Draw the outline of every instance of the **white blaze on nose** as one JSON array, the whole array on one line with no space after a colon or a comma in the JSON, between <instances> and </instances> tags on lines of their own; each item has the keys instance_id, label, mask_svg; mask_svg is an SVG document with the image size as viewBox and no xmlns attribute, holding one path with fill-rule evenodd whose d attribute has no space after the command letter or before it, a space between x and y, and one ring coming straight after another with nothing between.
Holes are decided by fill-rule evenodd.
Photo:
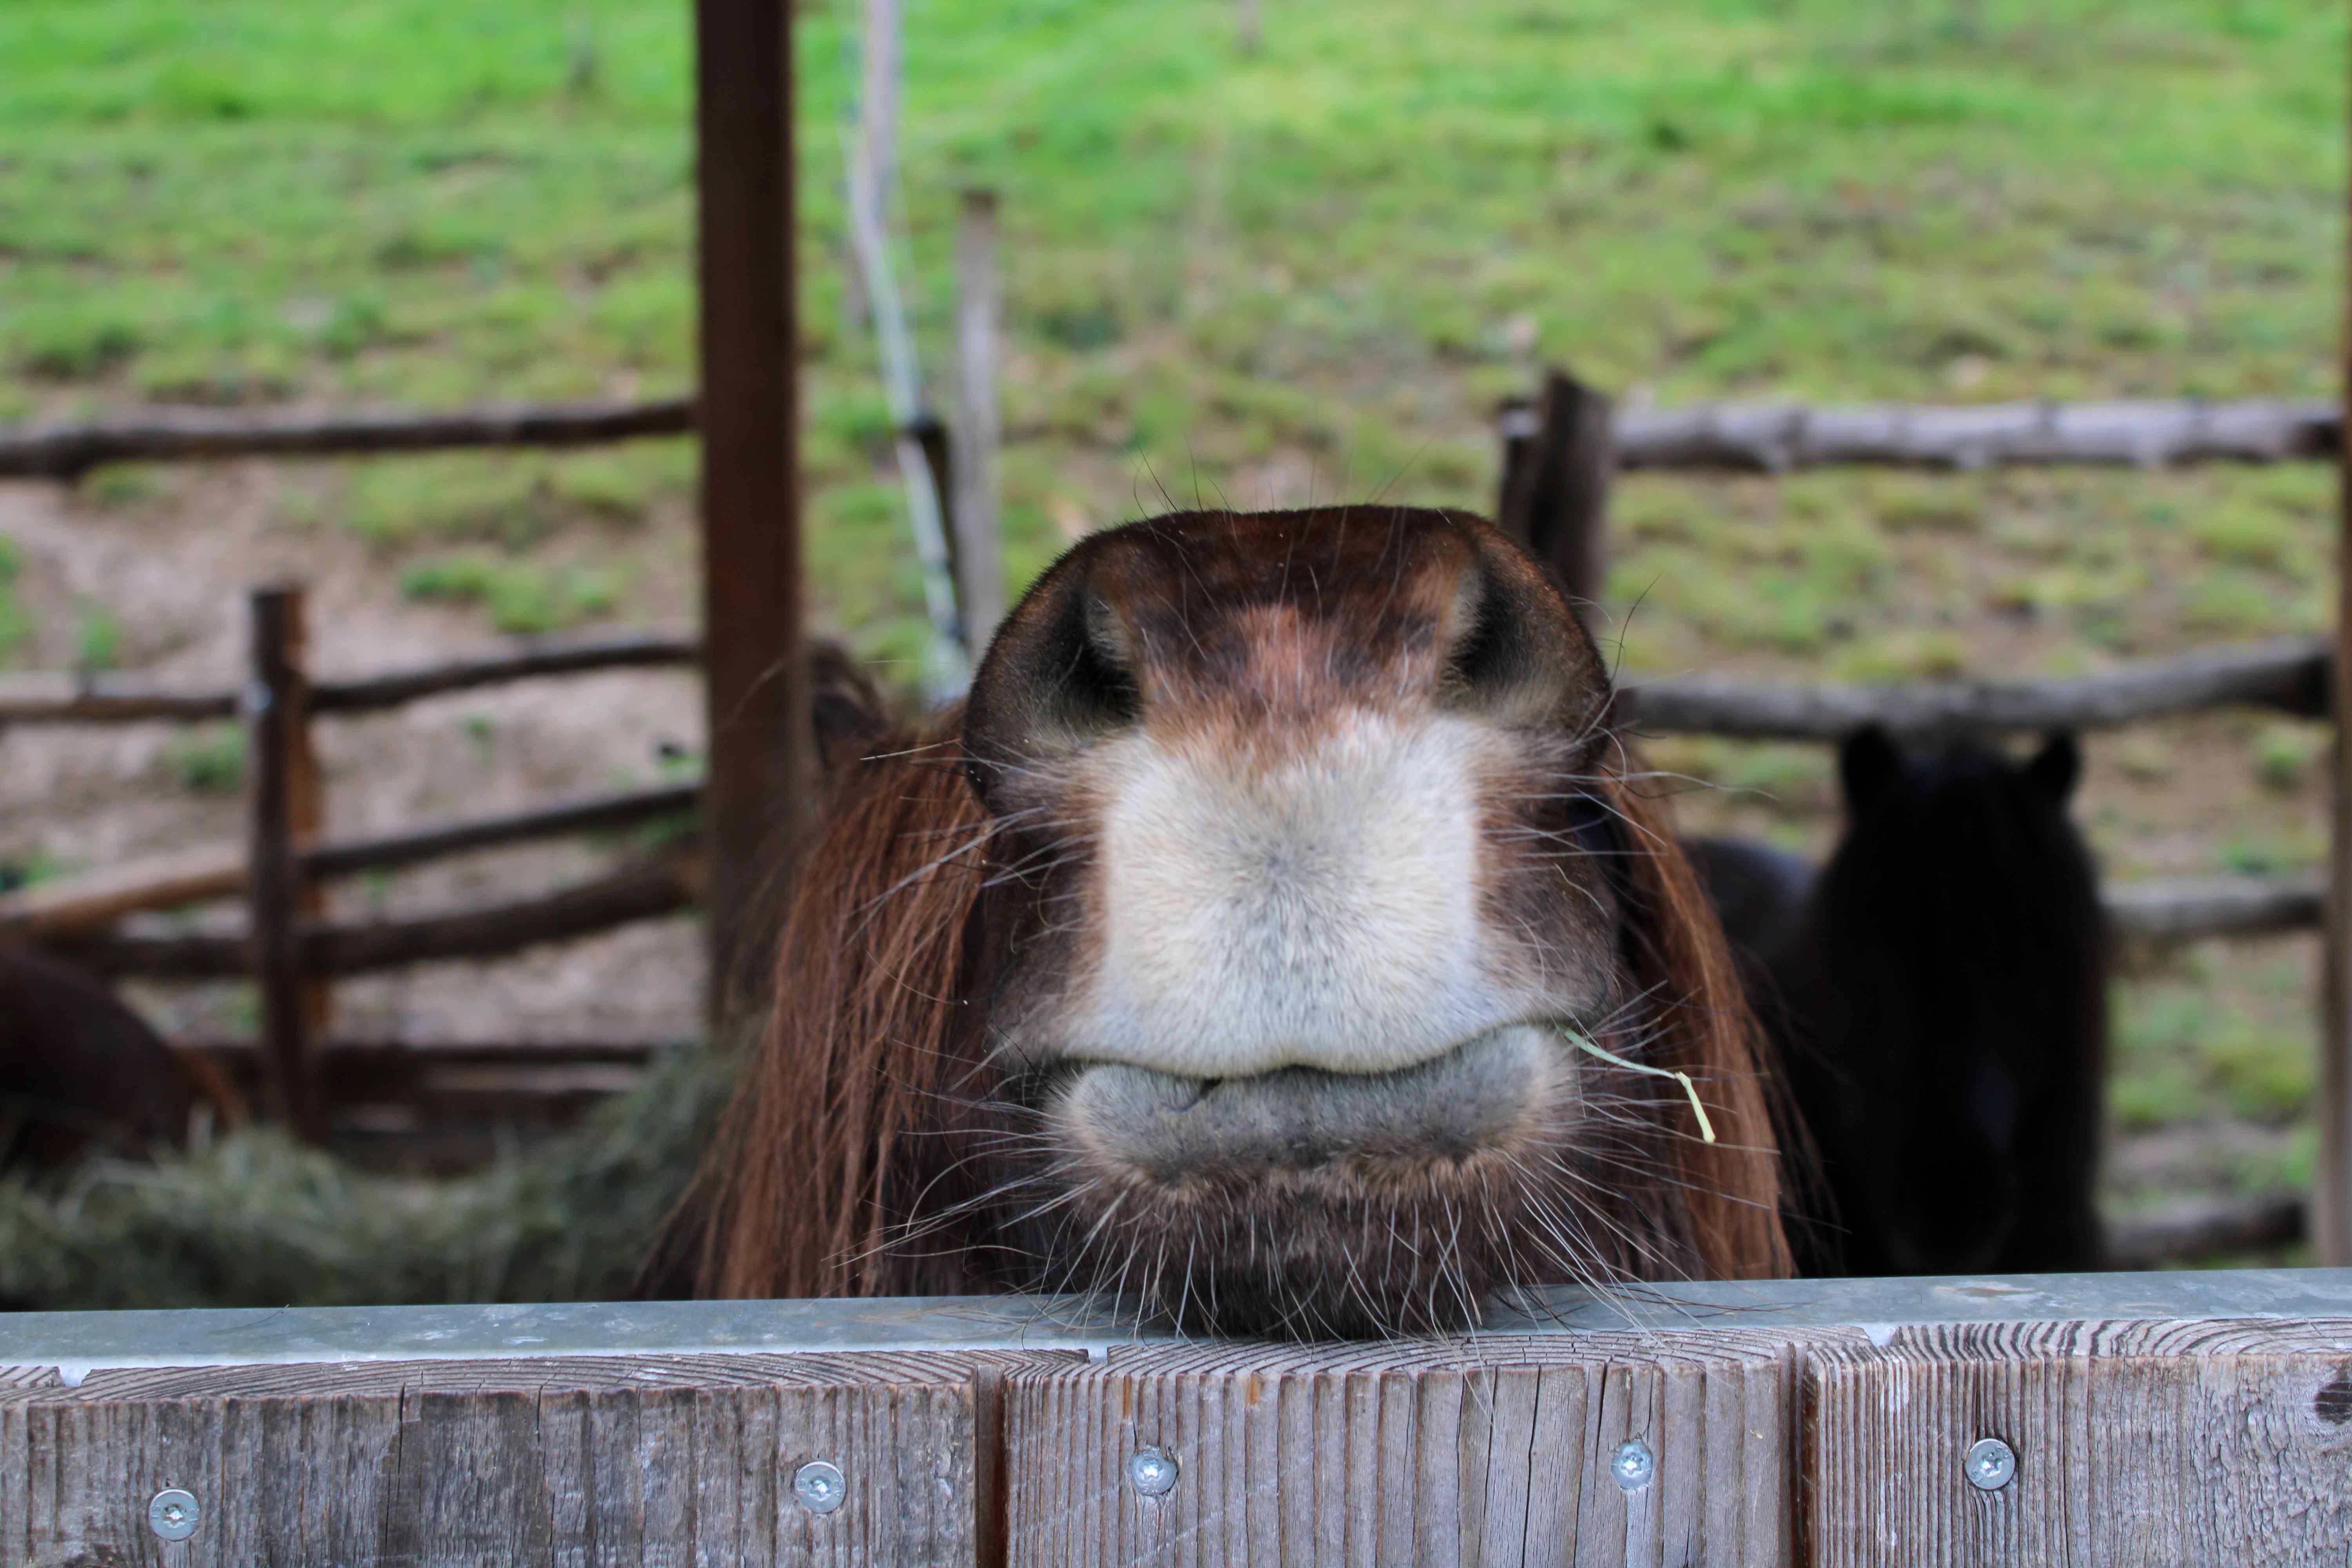
<instances>
[{"instance_id":1,"label":"white blaze on nose","mask_svg":"<svg viewBox=\"0 0 2352 1568\"><path fill-rule=\"evenodd\" d=\"M1189 1076L1237 1077L1298 1064L1343 1072L1387 1071L1429 1058L1503 1021L1495 987L1483 983L1477 940L1478 796L1472 764L1480 733L1464 721L1345 717L1320 741L1255 754L1203 742L1171 747L1140 734L1119 743L1101 842L1105 931L1100 969L1089 979L1069 1043L1074 1054Z\"/></svg>"}]
</instances>

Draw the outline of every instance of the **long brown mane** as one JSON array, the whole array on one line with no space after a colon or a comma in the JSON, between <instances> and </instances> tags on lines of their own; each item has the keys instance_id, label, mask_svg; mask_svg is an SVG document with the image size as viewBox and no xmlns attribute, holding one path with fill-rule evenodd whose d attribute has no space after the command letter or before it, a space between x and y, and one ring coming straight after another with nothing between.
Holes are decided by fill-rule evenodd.
<instances>
[{"instance_id":1,"label":"long brown mane","mask_svg":"<svg viewBox=\"0 0 2352 1568\"><path fill-rule=\"evenodd\" d=\"M988 821L959 767L955 714L925 731L881 734L840 781L822 832L799 866L779 942L772 1009L707 1165L702 1279L706 1293L740 1298L907 1294L973 1288L955 1257L892 1249L899 1194L920 1159L919 1141L940 1124L982 1045L970 1021L965 945L983 876ZM1626 858L1626 954L1635 990L1654 998L1652 1059L1691 1074L1718 1137L1705 1142L1678 1091L1650 1081L1674 1164L1657 1194L1675 1205L1698 1278L1783 1278L1792 1267L1778 1215L1780 1178L1756 1029L1705 891L1656 808L1620 777L1606 782L1607 800L1641 847Z\"/></svg>"},{"instance_id":2,"label":"long brown mane","mask_svg":"<svg viewBox=\"0 0 2352 1568\"><path fill-rule=\"evenodd\" d=\"M1657 806L1621 783L1612 802L1647 840L1652 851L1628 858L1634 889L1632 946L1638 984L1664 1001L1667 1045L1660 1059L1691 1075L1716 1126L1717 1142L1685 1135L1671 1142L1689 1227L1706 1278L1783 1279L1794 1271L1780 1215L1781 1181L1761 1031L1747 1003L1730 952L1697 876Z\"/></svg>"},{"instance_id":3,"label":"long brown mane","mask_svg":"<svg viewBox=\"0 0 2352 1568\"><path fill-rule=\"evenodd\" d=\"M887 1199L903 1142L922 1124L947 1079L962 1005L958 996L965 926L981 882L987 820L958 766L954 714L929 732L882 732L840 778L818 837L797 864L779 936L771 1010L704 1169L707 1209L700 1277L707 1294L740 1298L895 1294L908 1289L887 1249Z\"/></svg>"}]
</instances>

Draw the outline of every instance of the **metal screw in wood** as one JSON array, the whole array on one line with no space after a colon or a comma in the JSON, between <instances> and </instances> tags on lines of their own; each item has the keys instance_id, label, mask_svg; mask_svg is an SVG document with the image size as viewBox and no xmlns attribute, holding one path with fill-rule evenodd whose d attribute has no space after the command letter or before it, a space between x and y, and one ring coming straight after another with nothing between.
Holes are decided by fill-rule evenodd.
<instances>
[{"instance_id":1,"label":"metal screw in wood","mask_svg":"<svg viewBox=\"0 0 2352 1568\"><path fill-rule=\"evenodd\" d=\"M186 1540L195 1532L200 1518L200 1510L196 1499L185 1489L167 1489L157 1493L151 1500L148 1510L148 1522L152 1532L161 1539L173 1542Z\"/></svg>"},{"instance_id":2,"label":"metal screw in wood","mask_svg":"<svg viewBox=\"0 0 2352 1568\"><path fill-rule=\"evenodd\" d=\"M1165 1495L1173 1489L1179 1478L1179 1466L1173 1457L1156 1447L1145 1447L1137 1451L1129 1461L1128 1473L1130 1483L1139 1495L1155 1498Z\"/></svg>"},{"instance_id":3,"label":"metal screw in wood","mask_svg":"<svg viewBox=\"0 0 2352 1568\"><path fill-rule=\"evenodd\" d=\"M1996 1491L2007 1487L2015 1475L2017 1462L2014 1451L2001 1439L1989 1437L1977 1440L1968 1450L1964 1464L1964 1472L1969 1483L1980 1490Z\"/></svg>"},{"instance_id":4,"label":"metal screw in wood","mask_svg":"<svg viewBox=\"0 0 2352 1568\"><path fill-rule=\"evenodd\" d=\"M845 1500L845 1480L840 1469L830 1462L816 1460L803 1464L793 1474L793 1489L800 1503L812 1513L827 1514L838 1510Z\"/></svg>"},{"instance_id":5,"label":"metal screw in wood","mask_svg":"<svg viewBox=\"0 0 2352 1568\"><path fill-rule=\"evenodd\" d=\"M1614 1452L1612 1461L1612 1474L1621 1488L1630 1492L1646 1487L1654 1478L1655 1470L1654 1456L1648 1445L1637 1438L1622 1443Z\"/></svg>"}]
</instances>

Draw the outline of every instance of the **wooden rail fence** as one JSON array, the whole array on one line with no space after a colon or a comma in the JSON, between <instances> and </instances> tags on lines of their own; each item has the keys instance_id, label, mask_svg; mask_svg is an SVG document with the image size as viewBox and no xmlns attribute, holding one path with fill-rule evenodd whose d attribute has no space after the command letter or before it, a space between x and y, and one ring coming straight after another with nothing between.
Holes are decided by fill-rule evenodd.
<instances>
[{"instance_id":1,"label":"wooden rail fence","mask_svg":"<svg viewBox=\"0 0 2352 1568\"><path fill-rule=\"evenodd\" d=\"M307 738L310 715L364 712L504 681L585 670L699 665L704 650L695 639L637 633L564 639L358 679L310 682L301 666L299 592L257 593L254 675L241 690L177 687L123 676L0 676L0 725L246 719L257 787L247 844L0 898L0 930L72 945L84 963L108 974L189 978L252 973L262 983L266 1037L280 1067L268 1097L315 1127L303 1083L304 1039L327 1028L325 978L436 959L492 957L682 910L702 895L702 872L689 846L643 858L572 889L446 914L348 926L318 917L320 880L533 837L628 827L695 806L694 786L631 792L332 844L317 843L317 783ZM2323 403L2154 401L1960 406L1714 406L1630 411L1557 371L1501 416L1505 463L1496 515L1581 595L1597 596L1605 554L1605 507L1612 473L1637 468L1782 470L1838 463L1969 468L2000 464L2250 462L2333 457L2339 446L2337 409ZM1870 721L1904 732L2108 727L2231 704L2328 717L2334 651L2323 638L2210 650L2082 678L1862 687L1686 678L1642 680L1625 692L1624 711L1642 731L1826 742ZM0 474L70 478L105 461L300 453L412 451L484 445L568 445L695 431L695 404L673 401L335 416L168 413L86 425L0 431ZM2167 884L2110 889L2110 913L2125 936L2158 942L2310 928L2324 918L2325 890L2309 877ZM253 915L243 931L126 935L110 928L125 912L241 895ZM985 226L968 217L967 336L988 338L994 305ZM987 486L965 485L967 510Z\"/></svg>"},{"instance_id":2,"label":"wooden rail fence","mask_svg":"<svg viewBox=\"0 0 2352 1568\"><path fill-rule=\"evenodd\" d=\"M0 1557L11 1563L446 1564L677 1562L1066 1565L1338 1563L2113 1564L2339 1562L2352 1532L2352 1271L2280 1271L1653 1286L1614 1301L1564 1289L1499 1305L1473 1337L1323 1345L1175 1341L1073 1300L974 1299L18 1315L1 1320Z\"/></svg>"},{"instance_id":3,"label":"wooden rail fence","mask_svg":"<svg viewBox=\"0 0 2352 1568\"><path fill-rule=\"evenodd\" d=\"M256 778L247 845L185 853L0 896L0 932L56 944L100 974L169 979L255 976L262 982L265 1037L277 1068L263 1102L293 1109L296 1124L319 1131L305 1042L330 1026L322 984L333 978L439 960L494 958L682 910L703 897L703 864L692 835L569 887L442 913L351 923L320 917L316 889L325 880L472 850L581 833L624 830L697 812L700 786L684 784L604 794L338 841L318 840L319 791L308 726L316 715L363 713L501 682L605 669L690 667L699 657L694 639L641 633L565 638L359 679L309 681L299 631L299 592L274 587L255 593L254 673L243 691L169 686L122 676L85 681L57 675L0 677L0 726L212 721L243 712ZM1623 710L1643 732L1706 732L1761 739L1832 740L1869 720L1900 730L2101 728L2233 704L2321 718L2332 712L2330 652L2315 638L2219 649L2067 679L1849 687L1686 678L1644 680L1626 689ZM2321 922L2326 893L2316 879L2298 877L2166 883L2108 889L2110 913L2122 935L2157 942L2309 928ZM240 897L252 913L243 929L155 933L116 930L125 914Z\"/></svg>"},{"instance_id":4,"label":"wooden rail fence","mask_svg":"<svg viewBox=\"0 0 2352 1568\"><path fill-rule=\"evenodd\" d=\"M2321 975L2315 1107L2320 1133L2310 1205L2244 1205L2162 1236L2143 1232L2138 1257L2178 1258L2200 1239L2248 1247L2308 1233L2323 1263L2352 1262L2352 953L2337 923L2352 892L2352 751L2332 690L2352 669L2352 644L2337 639L2201 651L2073 680L1956 680L1864 688L1700 679L1647 680L1620 694L1620 715L1641 732L1710 732L1752 739L1834 741L1867 722L1910 733L2101 728L2231 703L2336 721L2336 777L2329 876L2223 879L2105 889L2109 917L2118 935L2142 943L2318 928L2331 931ZM2329 404L2288 402L2018 404L1969 407L1702 407L1619 415L1605 395L1554 368L1530 397L1507 400L1498 413L1502 474L1495 513L1498 524L1538 556L1574 601L1596 603L1605 579L1607 498L1613 475L1627 468L1745 469L1768 473L1836 463L1967 469L2002 464L2249 462L2341 456L2344 410ZM2338 486L2345 510L2344 551L2352 552L2352 482ZM2340 621L2352 626L2352 576L2344 576Z\"/></svg>"},{"instance_id":5,"label":"wooden rail fence","mask_svg":"<svg viewBox=\"0 0 2352 1568\"><path fill-rule=\"evenodd\" d=\"M1609 423L1616 465L1627 468L1776 472L1822 466L1884 466L1965 469L1995 466L2065 464L2144 466L2217 461L2253 462L2330 458L2338 450L2339 415L2333 403L2285 400L2118 400L2076 404L2044 402L1952 405L1723 405L1619 412ZM139 460L203 460L259 456L381 454L490 447L567 447L698 432L695 402L673 398L646 402L489 407L436 413L265 414L163 409L93 422L0 429L0 478L74 479L105 463ZM1532 426L1514 423L1506 429L1529 436Z\"/></svg>"},{"instance_id":6,"label":"wooden rail fence","mask_svg":"<svg viewBox=\"0 0 2352 1568\"><path fill-rule=\"evenodd\" d=\"M173 689L134 679L79 680L57 676L0 678L0 730L10 724L200 721L240 715L247 729L247 835L243 847L201 850L0 896L0 933L55 944L101 975L188 979L253 976L261 996L262 1103L306 1136L321 1137L327 1125L312 1044L329 1026L331 978L446 959L486 960L677 912L703 897L705 868L691 833L572 887L442 913L352 923L323 919L320 887L326 879L420 863L443 856L575 834L624 830L698 813L700 785L677 784L589 796L334 842L320 842L321 785L310 732L316 715L375 712L424 699L520 679L617 668L694 666L701 652L693 639L638 634L550 640L504 651L332 683L310 680L301 590L276 584L251 593L250 675L241 690ZM249 914L242 931L154 934L121 932L115 923L130 913L241 897Z\"/></svg>"}]
</instances>

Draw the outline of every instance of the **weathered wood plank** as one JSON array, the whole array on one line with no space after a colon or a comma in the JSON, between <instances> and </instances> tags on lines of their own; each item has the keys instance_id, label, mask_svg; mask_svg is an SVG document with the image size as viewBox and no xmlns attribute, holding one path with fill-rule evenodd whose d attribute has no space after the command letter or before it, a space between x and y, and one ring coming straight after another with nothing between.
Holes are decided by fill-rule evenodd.
<instances>
[{"instance_id":1,"label":"weathered wood plank","mask_svg":"<svg viewBox=\"0 0 2352 1568\"><path fill-rule=\"evenodd\" d=\"M1610 397L1557 369L1546 373L1537 397L1505 411L1503 471L1495 521L1503 531L1526 547L1550 570L1560 589L1582 607L1598 599L1604 581L1607 500L1615 467Z\"/></svg>"},{"instance_id":2,"label":"weathered wood plank","mask_svg":"<svg viewBox=\"0 0 2352 1568\"><path fill-rule=\"evenodd\" d=\"M696 664L702 657L701 643L690 637L632 632L525 639L504 649L378 675L340 680L320 679L311 689L313 713L373 712L435 696L540 677L625 668L667 668Z\"/></svg>"},{"instance_id":3,"label":"weathered wood plank","mask_svg":"<svg viewBox=\"0 0 2352 1568\"><path fill-rule=\"evenodd\" d=\"M299 585L278 584L253 589L248 596L251 673L246 703L247 750L252 764L247 784L247 884L249 963L259 996L265 1078L263 1103L306 1142L323 1140L324 1113L310 1043L321 999L312 994L296 925L311 903L296 851L317 817L312 763L307 731L309 709L304 593Z\"/></svg>"},{"instance_id":4,"label":"weathered wood plank","mask_svg":"<svg viewBox=\"0 0 2352 1568\"><path fill-rule=\"evenodd\" d=\"M1791 1535L1795 1357L1786 1337L1727 1330L1673 1333L1496 1334L1459 1341L1303 1347L1244 1343L1114 1349L1100 1365L1023 1369L1007 1379L1008 1530L1013 1563L1245 1565L1300 1562L1381 1565L1399 1563L1677 1564L1783 1563ZM1175 1460L1176 1484L1158 1496L1139 1487L1129 1463L1148 1448ZM1645 1444L1655 1471L1643 1485L1620 1486L1612 1465L1627 1441Z\"/></svg>"},{"instance_id":5,"label":"weathered wood plank","mask_svg":"<svg viewBox=\"0 0 2352 1568\"><path fill-rule=\"evenodd\" d=\"M247 885L246 852L241 847L214 847L158 856L0 894L0 932L34 941L68 939L101 931L126 914L242 894Z\"/></svg>"},{"instance_id":6,"label":"weathered wood plank","mask_svg":"<svg viewBox=\"0 0 2352 1568\"><path fill-rule=\"evenodd\" d=\"M456 853L578 833L617 830L697 810L701 786L693 783L573 797L547 805L400 829L338 842L313 845L301 852L301 863L307 875L318 878L344 876L365 870L401 867Z\"/></svg>"},{"instance_id":7,"label":"weathered wood plank","mask_svg":"<svg viewBox=\"0 0 2352 1568\"><path fill-rule=\"evenodd\" d=\"M1616 437L1622 467L1781 471L1797 467L1851 464L1971 468L2007 463L2155 464L2201 461L2265 461L2326 457L2338 448L2337 411L2327 403L2263 400L2216 403L2147 400L2107 403L1820 407L1761 405L1704 405L1636 412L1620 417ZM206 459L261 455L413 451L489 446L568 446L693 432L695 406L684 398L634 404L612 403L446 411L274 415L154 408L91 424L0 427L0 476L73 478L101 463L133 459ZM1256 51L1258 0L1239 0L1244 54Z\"/></svg>"},{"instance_id":8,"label":"weathered wood plank","mask_svg":"<svg viewBox=\"0 0 2352 1568\"><path fill-rule=\"evenodd\" d=\"M2316 874L2288 873L2277 876L2185 879L2109 886L2102 891L2110 929L2124 939L2157 942L2180 942L2216 935L2243 936L2316 927L2321 923L2326 901L2325 879Z\"/></svg>"},{"instance_id":9,"label":"weathered wood plank","mask_svg":"<svg viewBox=\"0 0 2352 1568\"><path fill-rule=\"evenodd\" d=\"M547 892L415 918L359 922L299 921L293 931L300 963L310 974L344 975L448 959L483 960L677 912L698 901L706 876L698 841L690 837L622 863L601 874ZM60 953L96 974L200 979L244 973L247 939L235 934L152 935L110 933L60 945Z\"/></svg>"},{"instance_id":10,"label":"weathered wood plank","mask_svg":"<svg viewBox=\"0 0 2352 1568\"><path fill-rule=\"evenodd\" d=\"M2114 464L2142 466L2217 461L2263 462L2331 456L2339 447L2338 410L2325 403L2258 400L2231 402L2120 400L2076 404L2023 403L1965 405L1703 405L1633 412L1620 417L1614 436L1620 464L1626 468L1782 472L1800 468L1859 465L1974 469L2007 465Z\"/></svg>"},{"instance_id":11,"label":"weathered wood plank","mask_svg":"<svg viewBox=\"0 0 2352 1568\"><path fill-rule=\"evenodd\" d=\"M2100 1321L1917 1327L1895 1330L1883 1345L1851 1342L1812 1348L1803 1380L1802 1464L1810 1479L1804 1523L1818 1563L2216 1564L2343 1562L2352 1526L2352 1320L2305 1321ZM1999 1489L1980 1490L1962 1472L1969 1446L1988 1436L2009 1444L2016 1458L2015 1478Z\"/></svg>"},{"instance_id":12,"label":"weathered wood plank","mask_svg":"<svg viewBox=\"0 0 2352 1568\"><path fill-rule=\"evenodd\" d=\"M696 639L658 634L622 633L525 640L496 652L351 679L316 681L310 689L312 713L374 711L439 695L527 679L621 668L665 668L697 664L702 654ZM0 724L132 722L163 720L187 721L232 717L237 712L237 692L158 686L137 674L53 672L0 675Z\"/></svg>"},{"instance_id":13,"label":"weathered wood plank","mask_svg":"<svg viewBox=\"0 0 2352 1568\"><path fill-rule=\"evenodd\" d=\"M102 463L138 459L213 459L247 456L403 452L494 446L562 447L691 433L695 424L694 406L685 398L661 401L488 408L434 413L398 412L274 415L152 408L92 424L20 426L0 429L0 476L72 479Z\"/></svg>"},{"instance_id":14,"label":"weathered wood plank","mask_svg":"<svg viewBox=\"0 0 2352 1568\"><path fill-rule=\"evenodd\" d=\"M2326 644L2319 640L2283 639L2264 644L2207 649L2084 677L2015 681L1970 679L1880 686L1804 685L1706 677L1643 679L1619 694L1620 711L1645 733L1709 733L1756 739L1837 741L1864 723L1878 723L1903 733L2109 728L2222 706L2251 705L2317 719L2332 711Z\"/></svg>"},{"instance_id":15,"label":"weathered wood plank","mask_svg":"<svg viewBox=\"0 0 2352 1568\"><path fill-rule=\"evenodd\" d=\"M879 1352L848 1356L666 1356L402 1362L99 1371L73 1388L37 1375L0 1389L0 1562L186 1565L333 1563L338 1564L956 1563L973 1562L981 1522L975 1377L1034 1358ZM196 1497L201 1522L185 1543L165 1544L148 1526L148 1500L173 1486ZM837 1510L814 1511L793 1491L799 1468L819 1459L838 1468L845 1489Z\"/></svg>"}]
</instances>

